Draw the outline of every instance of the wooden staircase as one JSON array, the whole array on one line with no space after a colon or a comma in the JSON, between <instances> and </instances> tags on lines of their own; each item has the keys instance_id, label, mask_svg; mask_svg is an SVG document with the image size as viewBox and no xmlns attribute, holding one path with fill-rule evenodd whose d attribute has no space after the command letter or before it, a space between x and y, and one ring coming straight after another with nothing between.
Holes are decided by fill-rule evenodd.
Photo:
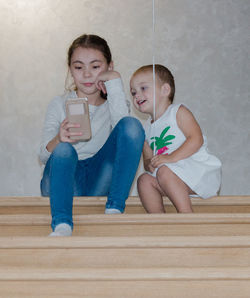
<instances>
[{"instance_id":1,"label":"wooden staircase","mask_svg":"<svg viewBox=\"0 0 250 298\"><path fill-rule=\"evenodd\" d=\"M196 213L192 214L177 214L166 197L165 202L167 214L145 214L137 197L130 197L127 202L126 213L121 215L104 215L105 203L106 199L102 197L88 198L74 198L74 220L75 226L73 237L47 237L50 231L49 199L39 197L0 197L0 297L86 297L90 298L103 297L140 297L153 298L164 297L176 298L217 297L250 298L250 196L226 196L203 200L197 198L191 199Z\"/></svg>"}]
</instances>

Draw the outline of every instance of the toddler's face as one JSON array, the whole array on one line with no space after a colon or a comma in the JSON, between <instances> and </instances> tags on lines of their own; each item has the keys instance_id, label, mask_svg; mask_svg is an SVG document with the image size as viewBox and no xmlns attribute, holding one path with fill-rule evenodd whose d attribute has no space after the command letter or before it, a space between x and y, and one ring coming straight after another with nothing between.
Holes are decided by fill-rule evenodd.
<instances>
[{"instance_id":1,"label":"toddler's face","mask_svg":"<svg viewBox=\"0 0 250 298\"><path fill-rule=\"evenodd\" d=\"M133 103L136 109L143 113L147 113L148 114L153 115L154 105L154 90L153 73L150 71L146 71L148 72L143 72L136 74L131 78L130 85L130 91L133 99ZM160 87L156 79L155 93L156 103L157 103L160 93Z\"/></svg>"}]
</instances>

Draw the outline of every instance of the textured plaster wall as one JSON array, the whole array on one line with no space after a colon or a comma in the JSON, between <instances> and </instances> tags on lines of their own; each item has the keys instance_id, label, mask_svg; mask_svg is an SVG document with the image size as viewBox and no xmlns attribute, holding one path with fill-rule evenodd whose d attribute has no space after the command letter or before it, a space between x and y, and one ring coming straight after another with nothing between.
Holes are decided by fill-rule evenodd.
<instances>
[{"instance_id":1,"label":"textured plaster wall","mask_svg":"<svg viewBox=\"0 0 250 298\"><path fill-rule=\"evenodd\" d=\"M46 107L53 96L63 93L66 74L66 52L72 40L82 33L92 33L100 35L107 39L112 50L116 69L122 73L126 92L129 98L129 77L138 66L152 62L152 0L54 0L0 0L0 141L0 195L40 195L39 185L42 170L37 158L37 154ZM174 72L177 87L176 102L185 102L192 110L208 139L210 151L217 155L223 162L223 180L221 194L250 194L250 143L249 56L250 44L249 40L250 0L156 0L156 20L155 35L156 62L167 65ZM133 111L143 122L145 118ZM136 194L136 189L134 185L131 194ZM138 173L142 171L141 164Z\"/></svg>"}]
</instances>

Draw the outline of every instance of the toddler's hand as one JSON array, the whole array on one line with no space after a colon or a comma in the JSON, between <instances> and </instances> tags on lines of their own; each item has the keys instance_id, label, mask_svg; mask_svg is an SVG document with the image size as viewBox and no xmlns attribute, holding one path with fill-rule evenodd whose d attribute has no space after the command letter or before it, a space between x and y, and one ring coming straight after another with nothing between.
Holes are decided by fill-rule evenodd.
<instances>
[{"instance_id":1,"label":"toddler's hand","mask_svg":"<svg viewBox=\"0 0 250 298\"><path fill-rule=\"evenodd\" d=\"M153 173L155 169L151 164L151 159L148 159L144 160L144 167L146 171Z\"/></svg>"},{"instance_id":2,"label":"toddler's hand","mask_svg":"<svg viewBox=\"0 0 250 298\"><path fill-rule=\"evenodd\" d=\"M156 170L155 169L150 163L148 166L148 170L151 174L152 173Z\"/></svg>"},{"instance_id":3,"label":"toddler's hand","mask_svg":"<svg viewBox=\"0 0 250 298\"><path fill-rule=\"evenodd\" d=\"M107 71L105 71L100 73L98 76L96 80L96 87L100 90L105 94L107 93L106 88L104 83L107 81L118 78L120 78L120 74L118 72L111 70Z\"/></svg>"},{"instance_id":4,"label":"toddler's hand","mask_svg":"<svg viewBox=\"0 0 250 298\"><path fill-rule=\"evenodd\" d=\"M169 155L165 155L161 154L163 155L155 155L151 160L151 164L154 168L158 168L161 165L165 163L170 162L169 159Z\"/></svg>"}]
</instances>

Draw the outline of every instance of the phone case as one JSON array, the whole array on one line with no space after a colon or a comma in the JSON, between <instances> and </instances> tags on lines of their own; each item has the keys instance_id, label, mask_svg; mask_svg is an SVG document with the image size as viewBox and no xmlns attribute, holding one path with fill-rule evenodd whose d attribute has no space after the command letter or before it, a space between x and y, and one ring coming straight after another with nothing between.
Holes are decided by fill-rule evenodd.
<instances>
[{"instance_id":1,"label":"phone case","mask_svg":"<svg viewBox=\"0 0 250 298\"><path fill-rule=\"evenodd\" d=\"M78 141L86 141L91 139L91 129L89 113L89 109L88 102L87 98L79 98L77 99L69 99L66 103L66 114L68 119L70 123L79 124L80 124L80 127L72 128L69 129L70 132L82 132L82 135L78 136L71 136L70 139Z\"/></svg>"}]
</instances>

